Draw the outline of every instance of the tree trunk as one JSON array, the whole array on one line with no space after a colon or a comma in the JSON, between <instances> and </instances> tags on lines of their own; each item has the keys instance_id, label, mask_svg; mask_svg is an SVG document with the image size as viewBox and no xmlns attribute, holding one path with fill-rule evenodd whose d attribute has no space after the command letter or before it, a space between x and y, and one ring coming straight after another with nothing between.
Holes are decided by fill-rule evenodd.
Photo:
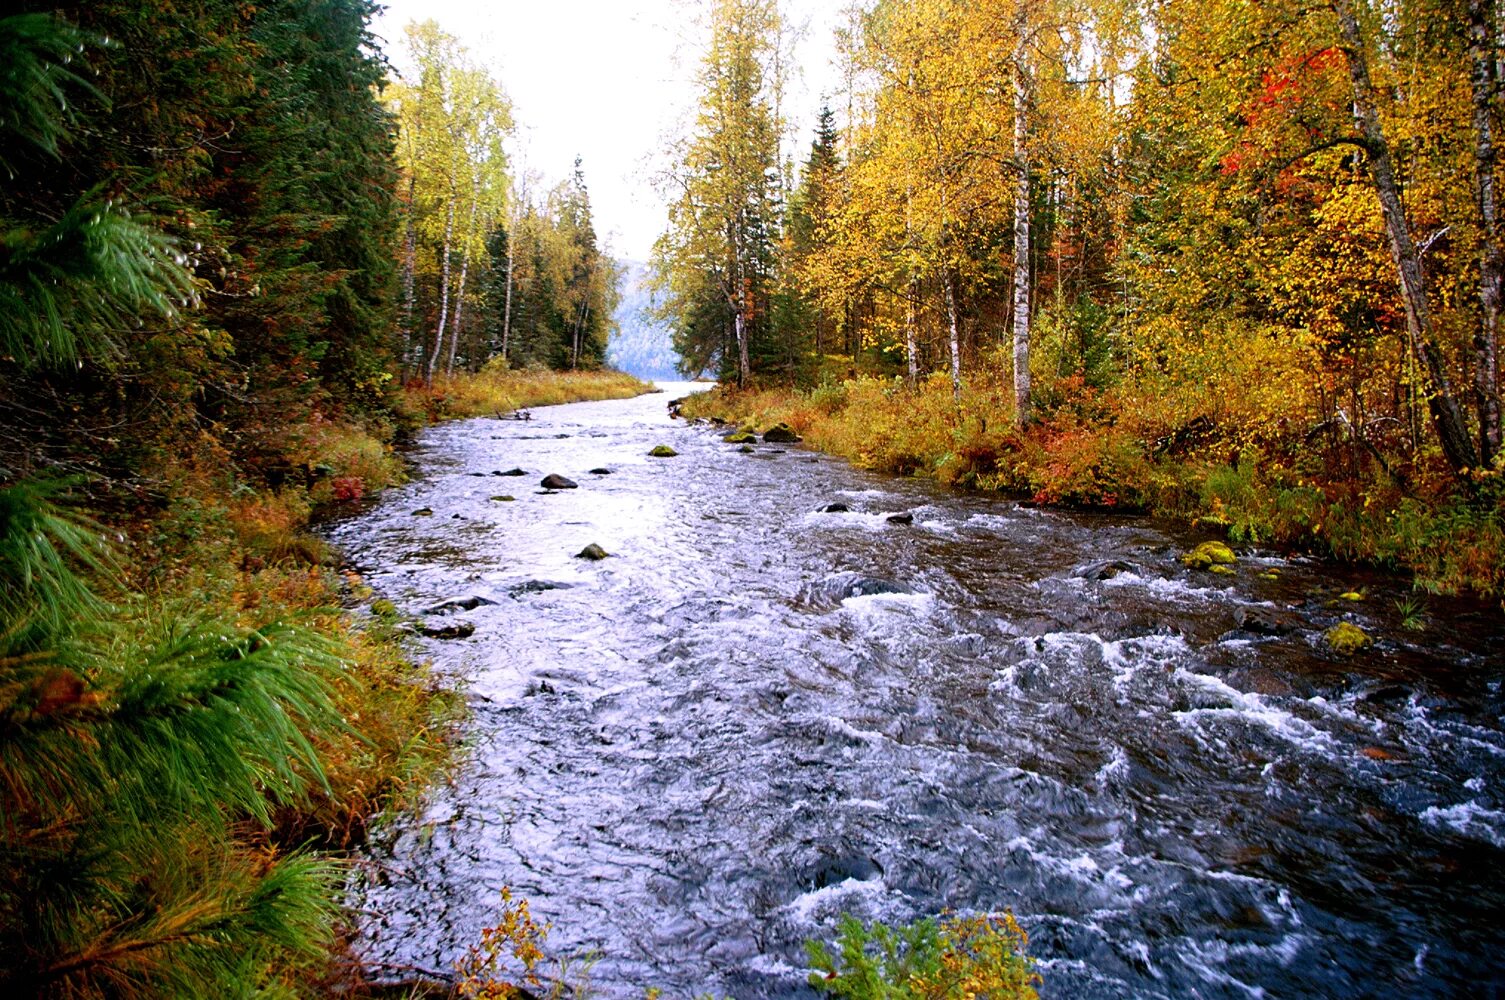
<instances>
[{"instance_id":1,"label":"tree trunk","mask_svg":"<svg viewBox=\"0 0 1505 1000\"><path fill-rule=\"evenodd\" d=\"M960 337L958 313L952 275L948 266L944 272L942 278L949 330L950 370L954 402L960 402L961 373Z\"/></svg>"},{"instance_id":2,"label":"tree trunk","mask_svg":"<svg viewBox=\"0 0 1505 1000\"><path fill-rule=\"evenodd\" d=\"M917 301L919 292L917 275L911 274L908 283L906 301L905 336L905 344L908 380L911 390L917 386L918 378L917 339Z\"/></svg>"},{"instance_id":3,"label":"tree trunk","mask_svg":"<svg viewBox=\"0 0 1505 1000\"><path fill-rule=\"evenodd\" d=\"M473 183L472 200L462 261L462 266L456 296L452 327L446 366L446 376L452 375L453 371L461 329L461 320L470 261L475 232L479 192L478 180Z\"/></svg>"},{"instance_id":4,"label":"tree trunk","mask_svg":"<svg viewBox=\"0 0 1505 1000\"><path fill-rule=\"evenodd\" d=\"M441 276L441 306L433 350L429 359L427 371L427 382L432 384L441 351L443 347L445 330L448 317L449 295L450 290L451 248L454 218L454 200L451 195L448 206L446 224L442 247Z\"/></svg>"},{"instance_id":5,"label":"tree trunk","mask_svg":"<svg viewBox=\"0 0 1505 1000\"><path fill-rule=\"evenodd\" d=\"M401 360L404 372L408 371L410 358L413 348L414 333L416 240L414 215L416 210L415 199L416 174L410 167L407 197L407 210L403 254L402 286L403 304L403 354Z\"/></svg>"},{"instance_id":6,"label":"tree trunk","mask_svg":"<svg viewBox=\"0 0 1505 1000\"><path fill-rule=\"evenodd\" d=\"M1030 423L1031 387L1029 361L1030 352L1031 308L1030 244L1031 236L1027 104L1023 35L1021 28L1020 42L1015 54L1014 79L1014 154L1015 180L1013 234L1014 238L1013 259L1013 375L1015 398L1015 425L1021 429Z\"/></svg>"},{"instance_id":7,"label":"tree trunk","mask_svg":"<svg viewBox=\"0 0 1505 1000\"><path fill-rule=\"evenodd\" d=\"M1330 0L1338 22L1354 96L1354 115L1367 149L1371 174L1382 209L1391 256L1396 268L1405 308L1407 331L1412 352L1429 383L1428 406L1446 458L1456 475L1476 465L1476 452L1447 373L1440 349L1433 338L1421 259L1413 241L1405 214L1388 144L1378 113L1360 28L1350 0Z\"/></svg>"},{"instance_id":8,"label":"tree trunk","mask_svg":"<svg viewBox=\"0 0 1505 1000\"><path fill-rule=\"evenodd\" d=\"M516 222L507 234L507 260L506 283L502 339L500 347L501 356L508 361L509 355L510 328L514 283L514 269Z\"/></svg>"},{"instance_id":9,"label":"tree trunk","mask_svg":"<svg viewBox=\"0 0 1505 1000\"><path fill-rule=\"evenodd\" d=\"M1488 0L1469 0L1469 53L1471 64L1471 87L1475 133L1476 191L1479 209L1481 328L1475 340L1475 388L1478 399L1480 463L1488 467L1499 453L1502 445L1501 404L1499 388L1498 333L1505 268L1500 247L1495 180L1496 150L1493 137L1493 105L1497 88L1493 3Z\"/></svg>"}]
</instances>

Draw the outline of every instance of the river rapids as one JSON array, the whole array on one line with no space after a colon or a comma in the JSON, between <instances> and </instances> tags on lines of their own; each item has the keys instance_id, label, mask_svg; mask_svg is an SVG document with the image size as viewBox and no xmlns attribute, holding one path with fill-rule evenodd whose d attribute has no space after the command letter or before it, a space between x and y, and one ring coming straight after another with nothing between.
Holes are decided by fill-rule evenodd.
<instances>
[{"instance_id":1,"label":"river rapids","mask_svg":"<svg viewBox=\"0 0 1505 1000\"><path fill-rule=\"evenodd\" d=\"M377 592L431 625L474 624L470 638L423 640L423 654L467 693L467 762L421 813L382 828L353 887L365 956L383 967L447 970L496 918L503 885L551 922L550 953L596 956L589 983L598 997L637 998L654 985L670 996L810 997L802 941L830 937L841 913L894 923L934 914L1012 911L1029 932L1048 998L1490 996L1505 990L1505 633L1498 610L1434 598L1418 616L1398 582L1271 552L1245 550L1232 577L1187 570L1177 556L1202 538L1144 518L1060 513L870 473L790 445L724 445L719 429L670 420L664 401L688 388L668 385L668 394L535 410L531 420L472 419L426 430L414 452L415 479L329 532ZM1376 636L1375 649L1348 660L1327 652L1321 634L1344 619ZM538 483L553 472L580 486L545 494ZM575 557L590 542L611 554L598 563ZM660 442L679 456L649 457Z\"/></svg>"}]
</instances>

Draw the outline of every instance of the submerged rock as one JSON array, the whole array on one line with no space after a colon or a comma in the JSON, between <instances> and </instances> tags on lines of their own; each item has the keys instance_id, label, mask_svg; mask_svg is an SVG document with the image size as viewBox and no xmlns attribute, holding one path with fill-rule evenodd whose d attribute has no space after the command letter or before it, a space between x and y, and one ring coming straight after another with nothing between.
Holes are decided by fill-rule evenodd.
<instances>
[{"instance_id":1,"label":"submerged rock","mask_svg":"<svg viewBox=\"0 0 1505 1000\"><path fill-rule=\"evenodd\" d=\"M520 468L515 468L505 471L493 471L492 476L513 477L519 477L527 475L526 471Z\"/></svg>"},{"instance_id":2,"label":"submerged rock","mask_svg":"<svg viewBox=\"0 0 1505 1000\"><path fill-rule=\"evenodd\" d=\"M1181 556L1181 560L1183 564L1192 569L1204 570L1216 566L1228 566L1236 563L1236 556L1226 543L1215 541L1207 541Z\"/></svg>"},{"instance_id":3,"label":"submerged rock","mask_svg":"<svg viewBox=\"0 0 1505 1000\"><path fill-rule=\"evenodd\" d=\"M413 511L411 516L420 517L428 517L433 515L433 509L428 507L424 507Z\"/></svg>"},{"instance_id":4,"label":"submerged rock","mask_svg":"<svg viewBox=\"0 0 1505 1000\"><path fill-rule=\"evenodd\" d=\"M545 489L550 490L556 490L573 489L578 488L578 484L568 478L555 474L549 474L543 478L540 485Z\"/></svg>"},{"instance_id":5,"label":"submerged rock","mask_svg":"<svg viewBox=\"0 0 1505 1000\"><path fill-rule=\"evenodd\" d=\"M595 543L591 543L579 552L575 557L595 561L599 561L609 557L609 554L602 547Z\"/></svg>"},{"instance_id":6,"label":"submerged rock","mask_svg":"<svg viewBox=\"0 0 1505 1000\"><path fill-rule=\"evenodd\" d=\"M751 445L743 444L737 449L739 453L750 454L755 453L755 449Z\"/></svg>"},{"instance_id":7,"label":"submerged rock","mask_svg":"<svg viewBox=\"0 0 1505 1000\"><path fill-rule=\"evenodd\" d=\"M1113 578L1121 573L1139 573L1140 567L1126 560L1118 559L1112 559L1086 564L1076 568L1071 573L1072 577L1098 582Z\"/></svg>"},{"instance_id":8,"label":"submerged rock","mask_svg":"<svg viewBox=\"0 0 1505 1000\"><path fill-rule=\"evenodd\" d=\"M854 572L837 573L820 581L808 585L801 589L800 598L802 603L821 610L833 609L849 598L887 594L913 594L914 590L904 584L893 580Z\"/></svg>"},{"instance_id":9,"label":"submerged rock","mask_svg":"<svg viewBox=\"0 0 1505 1000\"><path fill-rule=\"evenodd\" d=\"M1239 607L1234 609L1233 616L1237 628L1245 632L1272 636L1289 634L1299 628L1300 620L1293 616L1282 614L1272 609L1259 607Z\"/></svg>"},{"instance_id":10,"label":"submerged rock","mask_svg":"<svg viewBox=\"0 0 1505 1000\"><path fill-rule=\"evenodd\" d=\"M1324 637L1329 647L1333 652L1348 656L1373 646L1373 639L1359 627L1349 622L1340 622L1326 631Z\"/></svg>"},{"instance_id":11,"label":"submerged rock","mask_svg":"<svg viewBox=\"0 0 1505 1000\"><path fill-rule=\"evenodd\" d=\"M466 638L474 634L476 627L474 623L467 621L457 621L443 625L437 625L423 624L419 625L419 632L426 637L441 639L453 639Z\"/></svg>"},{"instance_id":12,"label":"submerged rock","mask_svg":"<svg viewBox=\"0 0 1505 1000\"><path fill-rule=\"evenodd\" d=\"M512 597L517 598L527 594L539 593L554 590L569 589L575 585L565 582L541 580L529 580L510 588L509 593Z\"/></svg>"},{"instance_id":13,"label":"submerged rock","mask_svg":"<svg viewBox=\"0 0 1505 1000\"><path fill-rule=\"evenodd\" d=\"M803 439L790 427L786 423L780 422L766 430L762 435L764 443L798 443Z\"/></svg>"},{"instance_id":14,"label":"submerged rock","mask_svg":"<svg viewBox=\"0 0 1505 1000\"><path fill-rule=\"evenodd\" d=\"M850 508L847 504L840 502L833 502L819 508L818 512L825 513L839 513L850 512Z\"/></svg>"},{"instance_id":15,"label":"submerged rock","mask_svg":"<svg viewBox=\"0 0 1505 1000\"><path fill-rule=\"evenodd\" d=\"M590 474L603 476L613 474L613 470L605 467L599 467L588 470Z\"/></svg>"},{"instance_id":16,"label":"submerged rock","mask_svg":"<svg viewBox=\"0 0 1505 1000\"><path fill-rule=\"evenodd\" d=\"M885 520L889 523L901 525L912 525L914 522L914 516L912 512L900 512L888 516Z\"/></svg>"},{"instance_id":17,"label":"submerged rock","mask_svg":"<svg viewBox=\"0 0 1505 1000\"><path fill-rule=\"evenodd\" d=\"M479 595L465 595L442 600L431 606L423 609L420 613L426 615L441 614L456 610L472 610L481 606L494 605L498 602Z\"/></svg>"},{"instance_id":18,"label":"submerged rock","mask_svg":"<svg viewBox=\"0 0 1505 1000\"><path fill-rule=\"evenodd\" d=\"M515 502L515 497L511 495L495 495L489 498L497 502Z\"/></svg>"},{"instance_id":19,"label":"submerged rock","mask_svg":"<svg viewBox=\"0 0 1505 1000\"><path fill-rule=\"evenodd\" d=\"M672 448L663 444L659 444L650 450L649 456L661 458L675 457L679 454Z\"/></svg>"}]
</instances>

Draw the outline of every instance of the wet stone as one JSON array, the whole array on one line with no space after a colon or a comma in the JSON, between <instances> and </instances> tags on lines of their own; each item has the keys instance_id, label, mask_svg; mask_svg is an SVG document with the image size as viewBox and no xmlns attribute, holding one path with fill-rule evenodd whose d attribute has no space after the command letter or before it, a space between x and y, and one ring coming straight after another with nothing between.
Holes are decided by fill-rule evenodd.
<instances>
[{"instance_id":1,"label":"wet stone","mask_svg":"<svg viewBox=\"0 0 1505 1000\"><path fill-rule=\"evenodd\" d=\"M847 504L840 502L833 502L819 508L818 512L823 513L841 513L850 512L851 508Z\"/></svg>"},{"instance_id":2,"label":"wet stone","mask_svg":"<svg viewBox=\"0 0 1505 1000\"><path fill-rule=\"evenodd\" d=\"M465 621L458 621L453 623L441 625L420 624L418 628L419 632L426 637L438 639L454 639L467 638L474 634L476 627L473 622Z\"/></svg>"},{"instance_id":3,"label":"wet stone","mask_svg":"<svg viewBox=\"0 0 1505 1000\"><path fill-rule=\"evenodd\" d=\"M579 552L575 557L592 561L599 561L608 558L609 554L599 545L595 543L591 543Z\"/></svg>"},{"instance_id":4,"label":"wet stone","mask_svg":"<svg viewBox=\"0 0 1505 1000\"><path fill-rule=\"evenodd\" d=\"M549 474L543 478L540 484L545 490L555 490L574 489L578 487L577 483L567 478L557 474Z\"/></svg>"},{"instance_id":5,"label":"wet stone","mask_svg":"<svg viewBox=\"0 0 1505 1000\"><path fill-rule=\"evenodd\" d=\"M889 515L886 519L887 523L899 525L912 525L914 522L914 516L912 512L902 512Z\"/></svg>"},{"instance_id":6,"label":"wet stone","mask_svg":"<svg viewBox=\"0 0 1505 1000\"><path fill-rule=\"evenodd\" d=\"M526 471L520 468L515 468L505 471L493 471L491 475L502 477L519 477L527 475Z\"/></svg>"},{"instance_id":7,"label":"wet stone","mask_svg":"<svg viewBox=\"0 0 1505 1000\"><path fill-rule=\"evenodd\" d=\"M1139 573L1140 568L1127 560L1119 559L1112 559L1087 564L1076 568L1071 573L1072 577L1098 582L1110 579L1122 573Z\"/></svg>"}]
</instances>

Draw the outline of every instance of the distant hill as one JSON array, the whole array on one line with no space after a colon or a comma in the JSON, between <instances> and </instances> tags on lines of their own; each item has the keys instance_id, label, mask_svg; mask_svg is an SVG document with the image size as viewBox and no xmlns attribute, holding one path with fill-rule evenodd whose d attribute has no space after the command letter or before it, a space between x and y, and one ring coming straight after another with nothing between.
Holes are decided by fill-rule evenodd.
<instances>
[{"instance_id":1,"label":"distant hill","mask_svg":"<svg viewBox=\"0 0 1505 1000\"><path fill-rule=\"evenodd\" d=\"M610 338L607 350L607 362L613 367L645 380L677 380L685 378L677 368L680 359L673 349L668 325L653 320L648 314L651 297L646 287L647 269L643 262L623 261L621 300L615 318L619 331Z\"/></svg>"},{"instance_id":2,"label":"distant hill","mask_svg":"<svg viewBox=\"0 0 1505 1000\"><path fill-rule=\"evenodd\" d=\"M649 314L652 298L647 287L647 265L637 261L622 261L622 303L617 308L617 330L607 347L607 363L631 375L648 380L679 380L684 377L679 371L679 355L675 354L668 325L657 322Z\"/></svg>"}]
</instances>

